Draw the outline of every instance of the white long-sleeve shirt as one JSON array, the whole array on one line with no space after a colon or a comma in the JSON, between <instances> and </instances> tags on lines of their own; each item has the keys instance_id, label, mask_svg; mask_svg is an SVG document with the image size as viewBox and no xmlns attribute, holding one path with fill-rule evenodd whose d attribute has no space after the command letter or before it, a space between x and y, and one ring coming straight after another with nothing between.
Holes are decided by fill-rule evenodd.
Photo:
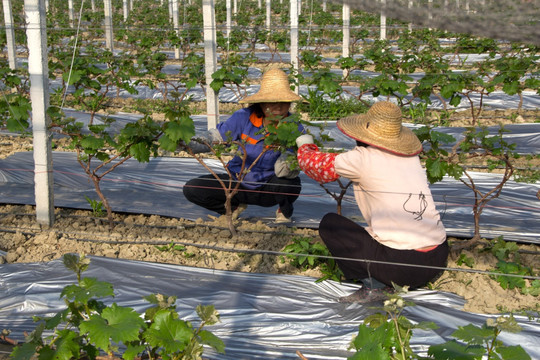
<instances>
[{"instance_id":1,"label":"white long-sleeve shirt","mask_svg":"<svg viewBox=\"0 0 540 360\"><path fill-rule=\"evenodd\" d=\"M421 249L442 244L446 238L446 233L430 191L426 175L418 156L399 156L375 147L356 147L352 150L341 154L324 153L319 151L315 144L301 146L298 153L299 165L308 176L321 183L337 180L341 176L353 180L353 191L358 206L367 224L366 229L374 239L387 246L397 249Z\"/></svg>"}]
</instances>

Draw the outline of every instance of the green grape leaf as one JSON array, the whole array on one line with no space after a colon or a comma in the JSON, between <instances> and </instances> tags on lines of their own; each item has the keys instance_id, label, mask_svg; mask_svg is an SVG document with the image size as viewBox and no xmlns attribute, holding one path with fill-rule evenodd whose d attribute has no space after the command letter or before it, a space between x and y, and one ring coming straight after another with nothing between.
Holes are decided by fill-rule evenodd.
<instances>
[{"instance_id":1,"label":"green grape leaf","mask_svg":"<svg viewBox=\"0 0 540 360\"><path fill-rule=\"evenodd\" d=\"M97 279L93 278L83 278L78 285L69 285L64 288L61 293L61 297L65 296L67 299L86 304L88 300L94 297L103 297L114 296L113 288L111 284L107 282L98 281Z\"/></svg>"},{"instance_id":2,"label":"green grape leaf","mask_svg":"<svg viewBox=\"0 0 540 360\"><path fill-rule=\"evenodd\" d=\"M10 355L10 359L15 360L27 360L32 359L37 350L38 344L31 342L27 342L29 343L25 343L20 346L16 346L13 351ZM46 348L41 348L42 351Z\"/></svg>"},{"instance_id":3,"label":"green grape leaf","mask_svg":"<svg viewBox=\"0 0 540 360\"><path fill-rule=\"evenodd\" d=\"M175 318L168 310L161 310L156 313L154 317L154 323L145 332L144 337L152 347L162 347L166 353L172 354L181 351L183 351L190 340L193 336L193 330L188 322Z\"/></svg>"},{"instance_id":4,"label":"green grape leaf","mask_svg":"<svg viewBox=\"0 0 540 360\"><path fill-rule=\"evenodd\" d=\"M458 327L459 328L453 332L452 336L456 338L464 341L468 344L477 345L483 344L486 339L493 338L494 334L492 329L488 328L481 328L476 326L472 324L467 325Z\"/></svg>"},{"instance_id":5,"label":"green grape leaf","mask_svg":"<svg viewBox=\"0 0 540 360\"><path fill-rule=\"evenodd\" d=\"M202 343L210 346L215 349L218 353L224 353L225 351L225 346L224 342L212 333L208 331L204 330L201 330L199 334L201 342Z\"/></svg>"},{"instance_id":6,"label":"green grape leaf","mask_svg":"<svg viewBox=\"0 0 540 360\"><path fill-rule=\"evenodd\" d=\"M55 344L55 351L54 358L60 360L69 360L75 358L79 358L79 352L80 350L78 340L79 334L73 331L69 330L59 330L57 340Z\"/></svg>"},{"instance_id":7,"label":"green grape leaf","mask_svg":"<svg viewBox=\"0 0 540 360\"><path fill-rule=\"evenodd\" d=\"M221 321L220 320L219 314L213 305L198 305L196 308L196 312L203 322L204 322L208 325L212 325L217 323Z\"/></svg>"},{"instance_id":8,"label":"green grape leaf","mask_svg":"<svg viewBox=\"0 0 540 360\"><path fill-rule=\"evenodd\" d=\"M507 360L530 360L531 358L521 346L517 345L515 346L498 346L496 350L502 357L502 359Z\"/></svg>"},{"instance_id":9,"label":"green grape leaf","mask_svg":"<svg viewBox=\"0 0 540 360\"><path fill-rule=\"evenodd\" d=\"M150 150L147 145L147 144L143 142L139 142L139 143L134 144L130 147L129 152L130 155L134 157L137 161L142 162L148 162L150 157Z\"/></svg>"},{"instance_id":10,"label":"green grape leaf","mask_svg":"<svg viewBox=\"0 0 540 360\"><path fill-rule=\"evenodd\" d=\"M95 136L86 136L81 140L80 144L86 151L86 149L92 152L93 152L99 149L103 148L104 144L105 144L104 140L100 138L96 138Z\"/></svg>"},{"instance_id":11,"label":"green grape leaf","mask_svg":"<svg viewBox=\"0 0 540 360\"><path fill-rule=\"evenodd\" d=\"M442 344L431 345L428 350L428 354L439 360L449 360L454 359L467 360L471 360L482 359L485 352L485 349L481 346L475 345L471 346L462 344L454 340L452 340Z\"/></svg>"},{"instance_id":12,"label":"green grape leaf","mask_svg":"<svg viewBox=\"0 0 540 360\"><path fill-rule=\"evenodd\" d=\"M128 344L126 348L126 349L122 355L123 360L132 360L145 350L147 348L143 345L136 345Z\"/></svg>"},{"instance_id":13,"label":"green grape leaf","mask_svg":"<svg viewBox=\"0 0 540 360\"><path fill-rule=\"evenodd\" d=\"M101 315L97 314L92 315L89 320L81 323L79 327L81 332L87 334L91 342L104 351L108 352L110 348L110 341L118 343L138 340L140 329L145 326L144 321L137 312L130 308L121 307L114 303L111 306L104 309Z\"/></svg>"}]
</instances>

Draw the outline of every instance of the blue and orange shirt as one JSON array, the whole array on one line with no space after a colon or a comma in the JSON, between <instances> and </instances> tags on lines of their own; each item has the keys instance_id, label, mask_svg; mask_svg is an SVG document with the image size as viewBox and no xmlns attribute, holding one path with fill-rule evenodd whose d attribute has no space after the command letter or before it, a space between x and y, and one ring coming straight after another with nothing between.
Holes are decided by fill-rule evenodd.
<instances>
[{"instance_id":1,"label":"blue and orange shirt","mask_svg":"<svg viewBox=\"0 0 540 360\"><path fill-rule=\"evenodd\" d=\"M263 119L259 117L249 108L243 108L233 113L230 118L223 122L218 124L217 127L223 139L228 140L230 135L231 141L244 141L247 154L245 169L248 169L257 158L264 148L264 141L265 135L263 129ZM275 175L274 164L281 155L280 151L268 150L262 156L254 165L250 172L244 177L242 184L245 188L254 189L263 185ZM237 177L242 169L242 158L235 156L227 165L229 170ZM305 132L303 127L299 122L298 127L299 131Z\"/></svg>"}]
</instances>

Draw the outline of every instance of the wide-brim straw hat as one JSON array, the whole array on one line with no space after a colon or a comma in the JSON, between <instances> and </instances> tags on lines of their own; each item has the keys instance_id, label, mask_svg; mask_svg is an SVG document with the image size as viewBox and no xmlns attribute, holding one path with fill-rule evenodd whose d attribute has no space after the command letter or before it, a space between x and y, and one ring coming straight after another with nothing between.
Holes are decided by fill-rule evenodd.
<instances>
[{"instance_id":1,"label":"wide-brim straw hat","mask_svg":"<svg viewBox=\"0 0 540 360\"><path fill-rule=\"evenodd\" d=\"M346 135L354 139L373 146L386 150L395 154L410 156L420 153L422 149L422 145L420 141L413 131L407 128L402 125L402 114L400 108L391 102L383 101L374 104L365 114L349 116L339 120L337 123L338 128Z\"/></svg>"},{"instance_id":2,"label":"wide-brim straw hat","mask_svg":"<svg viewBox=\"0 0 540 360\"><path fill-rule=\"evenodd\" d=\"M252 103L250 104L259 103L286 102L305 101L304 99L291 90L288 77L283 70L276 68L272 68L264 73L261 82L259 91L252 95L246 97L240 100L239 103Z\"/></svg>"}]
</instances>

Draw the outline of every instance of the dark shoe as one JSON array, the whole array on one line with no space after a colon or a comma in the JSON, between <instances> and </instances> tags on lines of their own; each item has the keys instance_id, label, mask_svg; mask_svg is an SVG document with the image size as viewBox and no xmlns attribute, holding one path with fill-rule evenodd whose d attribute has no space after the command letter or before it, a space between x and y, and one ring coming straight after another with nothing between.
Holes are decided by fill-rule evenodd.
<instances>
[{"instance_id":1,"label":"dark shoe","mask_svg":"<svg viewBox=\"0 0 540 360\"><path fill-rule=\"evenodd\" d=\"M367 303L381 301L387 299L389 294L393 294L394 290L393 288L387 287L376 289L363 287L350 295L343 297L339 298L337 302L344 303Z\"/></svg>"}]
</instances>

